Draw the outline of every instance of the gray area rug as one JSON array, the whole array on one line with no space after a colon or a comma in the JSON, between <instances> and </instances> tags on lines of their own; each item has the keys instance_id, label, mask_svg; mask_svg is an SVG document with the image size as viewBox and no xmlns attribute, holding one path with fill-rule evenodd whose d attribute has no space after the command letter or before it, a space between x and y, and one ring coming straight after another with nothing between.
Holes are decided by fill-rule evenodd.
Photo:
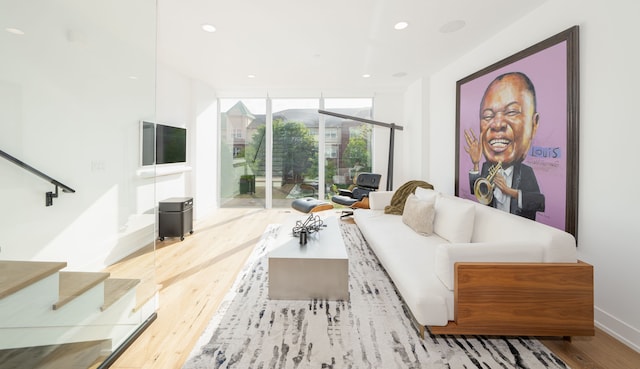
<instances>
[{"instance_id":1,"label":"gray area rug","mask_svg":"<svg viewBox=\"0 0 640 369\"><path fill-rule=\"evenodd\" d=\"M260 368L264 369L297 368L379 368L383 369L400 368L568 368L568 366L537 340L530 338L516 338L473 336L428 336L424 340L419 337L392 283L354 224L340 224L349 257L350 301L289 301L268 299L267 254L270 250L270 242L278 232L279 225L270 225L261 239L220 308L199 340L183 368L187 369L234 368Z\"/></svg>"}]
</instances>

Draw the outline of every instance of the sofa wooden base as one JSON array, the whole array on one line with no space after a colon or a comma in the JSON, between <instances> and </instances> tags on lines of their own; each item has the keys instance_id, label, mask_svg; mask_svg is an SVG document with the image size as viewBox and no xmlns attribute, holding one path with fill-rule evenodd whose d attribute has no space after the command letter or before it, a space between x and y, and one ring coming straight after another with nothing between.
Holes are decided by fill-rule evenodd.
<instances>
[{"instance_id":1,"label":"sofa wooden base","mask_svg":"<svg viewBox=\"0 0 640 369\"><path fill-rule=\"evenodd\" d=\"M428 326L429 331L433 334L470 335L545 336L593 336L595 332L594 321L593 266L580 261L576 263L456 263L454 296L455 300L455 321L451 321L445 326ZM424 337L425 330L422 326L419 333Z\"/></svg>"}]
</instances>

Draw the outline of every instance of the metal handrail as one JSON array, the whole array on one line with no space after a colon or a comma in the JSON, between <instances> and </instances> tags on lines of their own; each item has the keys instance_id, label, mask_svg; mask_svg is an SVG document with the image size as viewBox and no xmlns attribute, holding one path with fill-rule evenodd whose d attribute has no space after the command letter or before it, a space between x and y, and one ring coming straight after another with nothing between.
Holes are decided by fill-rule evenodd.
<instances>
[{"instance_id":1,"label":"metal handrail","mask_svg":"<svg viewBox=\"0 0 640 369\"><path fill-rule=\"evenodd\" d=\"M58 187L62 188L62 191L68 193L75 193L76 191L70 187L58 181L53 178L29 165L7 153L1 150L0 151L0 156L28 171L49 182L55 186L55 192L47 192L46 195L45 205L49 206L53 205L53 198L58 198Z\"/></svg>"},{"instance_id":2,"label":"metal handrail","mask_svg":"<svg viewBox=\"0 0 640 369\"><path fill-rule=\"evenodd\" d=\"M390 129L390 137L388 158L387 179L386 190L391 191L393 187L393 181L394 143L395 131L398 130L402 131L403 127L394 123L386 123L364 118L353 116L343 114L319 109L317 113L338 117L340 118L353 120L378 126L386 127Z\"/></svg>"}]
</instances>

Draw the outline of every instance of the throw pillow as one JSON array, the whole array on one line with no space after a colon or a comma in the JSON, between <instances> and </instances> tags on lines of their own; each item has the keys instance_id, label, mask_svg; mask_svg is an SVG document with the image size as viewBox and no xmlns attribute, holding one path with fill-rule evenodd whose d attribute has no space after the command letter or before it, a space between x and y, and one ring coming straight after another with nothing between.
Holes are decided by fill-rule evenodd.
<instances>
[{"instance_id":1,"label":"throw pillow","mask_svg":"<svg viewBox=\"0 0 640 369\"><path fill-rule=\"evenodd\" d=\"M403 222L420 235L429 235L433 233L433 222L435 214L435 197L432 201L426 200L422 200L413 194L409 194L406 200L402 217Z\"/></svg>"},{"instance_id":2,"label":"throw pillow","mask_svg":"<svg viewBox=\"0 0 640 369\"><path fill-rule=\"evenodd\" d=\"M452 243L469 243L472 237L475 215L475 207L473 203L468 203L461 199L450 198L445 196L440 196L437 200L435 209L434 230L436 234Z\"/></svg>"}]
</instances>

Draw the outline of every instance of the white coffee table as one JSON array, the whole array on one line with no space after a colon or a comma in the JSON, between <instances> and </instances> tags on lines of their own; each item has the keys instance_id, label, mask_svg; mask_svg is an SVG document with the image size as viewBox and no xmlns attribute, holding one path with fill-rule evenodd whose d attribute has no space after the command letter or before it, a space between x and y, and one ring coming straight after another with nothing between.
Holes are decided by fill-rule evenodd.
<instances>
[{"instance_id":1,"label":"white coffee table","mask_svg":"<svg viewBox=\"0 0 640 369\"><path fill-rule=\"evenodd\" d=\"M292 235L292 229L295 222L283 225L277 238L275 247L268 255L269 267L269 298L293 300L310 299L349 300L348 277L348 257L342 237L337 218L332 215L322 220L326 226L319 231L308 236L307 245L300 245L299 238ZM297 220L305 220L304 215Z\"/></svg>"}]
</instances>

